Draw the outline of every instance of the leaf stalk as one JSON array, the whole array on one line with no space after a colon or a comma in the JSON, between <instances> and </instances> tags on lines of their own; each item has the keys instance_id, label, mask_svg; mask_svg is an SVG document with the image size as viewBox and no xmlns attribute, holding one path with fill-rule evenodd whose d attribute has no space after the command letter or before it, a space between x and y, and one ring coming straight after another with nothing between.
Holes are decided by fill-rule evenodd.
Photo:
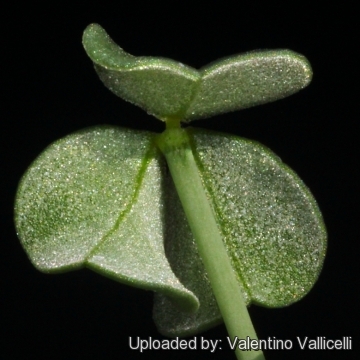
<instances>
[{"instance_id":1,"label":"leaf stalk","mask_svg":"<svg viewBox=\"0 0 360 360\"><path fill-rule=\"evenodd\" d=\"M168 127L156 140L158 146L165 156L181 202L196 242L222 316L232 343L236 337L240 339L258 339L251 320L237 279L230 262L215 215L207 195L196 163L193 154L189 138L185 129ZM238 360L265 360L262 351L244 351L236 348L235 353Z\"/></svg>"}]
</instances>

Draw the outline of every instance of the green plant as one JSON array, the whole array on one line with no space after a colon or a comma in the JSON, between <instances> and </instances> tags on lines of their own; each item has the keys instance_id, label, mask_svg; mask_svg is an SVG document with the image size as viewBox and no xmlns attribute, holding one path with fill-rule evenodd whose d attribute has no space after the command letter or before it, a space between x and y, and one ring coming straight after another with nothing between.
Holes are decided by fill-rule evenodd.
<instances>
[{"instance_id":1,"label":"green plant","mask_svg":"<svg viewBox=\"0 0 360 360\"><path fill-rule=\"evenodd\" d=\"M321 270L326 248L326 233L321 216L315 201L301 180L272 153L260 144L234 136L181 127L182 123L283 98L305 87L311 81L311 69L304 56L285 50L254 52L225 59L198 70L168 59L130 56L116 45L99 25L92 24L86 29L83 40L84 46L104 84L117 95L141 107L165 123L167 129L161 134L104 126L86 129L70 135L49 146L28 169L20 183L15 204L15 219L19 238L31 261L41 271L55 273L86 267L123 283L155 291L154 318L160 332L169 336L187 336L208 329L224 320L231 338L257 338L245 305L252 303L269 307L285 306L299 300L311 289ZM262 359L262 351L243 351L236 349L238 359Z\"/></svg>"}]
</instances>

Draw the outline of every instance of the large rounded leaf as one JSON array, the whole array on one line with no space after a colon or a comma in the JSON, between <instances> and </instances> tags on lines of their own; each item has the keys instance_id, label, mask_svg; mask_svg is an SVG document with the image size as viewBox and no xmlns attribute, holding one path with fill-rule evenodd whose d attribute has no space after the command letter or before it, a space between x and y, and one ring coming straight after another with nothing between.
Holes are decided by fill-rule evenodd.
<instances>
[{"instance_id":1,"label":"large rounded leaf","mask_svg":"<svg viewBox=\"0 0 360 360\"><path fill-rule=\"evenodd\" d=\"M263 146L257 143L233 136L195 130L191 129L189 133L192 140L194 154L206 189L216 214L217 221L228 253L247 302L269 307L282 307L299 300L308 292L317 280L324 260L326 248L326 233L321 215L314 199L299 177L276 156ZM184 215L177 215L178 223L172 226L181 229L181 234L171 238L167 253L174 272L183 274L181 281L186 287L191 288L200 300L200 310L195 314L188 314L178 309L172 301L161 295L156 296L154 311L154 318L160 331L168 336L179 336L195 334L221 321L221 317L211 293L207 278L194 250L188 251L195 246L188 230L182 225ZM195 272L184 272L182 268L191 266L196 263Z\"/></svg>"},{"instance_id":2,"label":"large rounded leaf","mask_svg":"<svg viewBox=\"0 0 360 360\"><path fill-rule=\"evenodd\" d=\"M87 129L68 136L49 146L30 167L21 181L16 198L15 217L17 231L22 244L33 264L40 270L46 272L60 272L85 267L89 267L116 280L142 288L156 290L177 298L185 308L194 309L198 307L198 301L194 295L182 285L173 273L165 256L163 244L164 222L165 211L162 205L164 163L153 144L153 134L107 126Z\"/></svg>"},{"instance_id":3,"label":"large rounded leaf","mask_svg":"<svg viewBox=\"0 0 360 360\"><path fill-rule=\"evenodd\" d=\"M169 59L143 56L136 57L127 53L113 42L105 31L97 24L90 24L83 34L83 44L88 55L95 64L95 68L100 78L107 87L118 96L139 106L156 117L164 121L181 120L186 122L273 101L291 95L308 85L312 77L311 67L305 57L289 50L256 51L229 57L212 63L199 70Z\"/></svg>"}]
</instances>

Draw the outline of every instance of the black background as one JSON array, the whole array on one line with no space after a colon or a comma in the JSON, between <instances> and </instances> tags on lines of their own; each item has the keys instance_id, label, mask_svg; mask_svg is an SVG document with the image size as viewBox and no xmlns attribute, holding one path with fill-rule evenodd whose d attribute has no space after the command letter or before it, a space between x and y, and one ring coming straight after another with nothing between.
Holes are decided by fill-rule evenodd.
<instances>
[{"instance_id":1,"label":"black background","mask_svg":"<svg viewBox=\"0 0 360 360\"><path fill-rule=\"evenodd\" d=\"M37 2L15 3L3 11L1 49L3 95L2 100L1 135L2 139L1 188L5 192L1 197L1 308L0 359L30 358L43 359L151 359L160 358L235 359L225 344L226 331L222 325L202 335L208 338L222 339L224 349L213 354L205 351L149 351L143 354L129 350L128 336L162 339L151 320L152 293L127 287L85 270L56 276L41 274L32 267L17 239L12 219L12 207L18 181L30 163L51 142L81 128L103 123L156 131L164 129L162 123L110 93L98 79L81 45L82 32L89 23L98 22L105 28L115 41L131 54L169 57L198 68L220 57L261 48L288 48L305 55L313 65L314 79L310 86L296 95L274 103L196 122L195 126L231 133L259 141L269 147L297 172L314 194L323 213L329 235L328 252L323 271L313 290L297 304L281 309L249 308L259 338L275 337L295 340L296 336L339 338L352 335L354 351L299 351L295 342L295 351L266 351L266 359L355 359L359 356L358 303L358 203L359 199L357 172L359 156L357 123L359 119L357 108L359 92L358 43L355 9L339 4L316 2L315 6L298 1L277 3L273 2L210 1L197 3L186 1L105 1L80 1L70 4L55 2Z\"/></svg>"}]
</instances>

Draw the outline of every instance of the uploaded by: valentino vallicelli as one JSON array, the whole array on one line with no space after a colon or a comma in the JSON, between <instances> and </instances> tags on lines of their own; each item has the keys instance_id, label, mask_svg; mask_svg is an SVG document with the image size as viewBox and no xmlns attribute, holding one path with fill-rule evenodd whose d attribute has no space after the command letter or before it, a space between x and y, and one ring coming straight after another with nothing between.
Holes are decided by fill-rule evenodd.
<instances>
[{"instance_id":1,"label":"uploaded by: valentino vallicelli","mask_svg":"<svg viewBox=\"0 0 360 360\"><path fill-rule=\"evenodd\" d=\"M269 337L266 339L252 339L249 337L242 339L236 337L232 340L229 336L225 339L207 339L203 337L196 337L184 339L180 338L168 339L155 339L151 337L144 339L137 337L129 337L129 345L130 349L142 352L150 350L201 350L208 351L212 353L222 350L226 346L233 350L239 349L244 351L257 350L291 350L295 349L306 350L352 350L352 336L346 336L336 339L331 339L323 336L319 336L315 338L303 337L296 337L296 339L279 339L275 337Z\"/></svg>"}]
</instances>

